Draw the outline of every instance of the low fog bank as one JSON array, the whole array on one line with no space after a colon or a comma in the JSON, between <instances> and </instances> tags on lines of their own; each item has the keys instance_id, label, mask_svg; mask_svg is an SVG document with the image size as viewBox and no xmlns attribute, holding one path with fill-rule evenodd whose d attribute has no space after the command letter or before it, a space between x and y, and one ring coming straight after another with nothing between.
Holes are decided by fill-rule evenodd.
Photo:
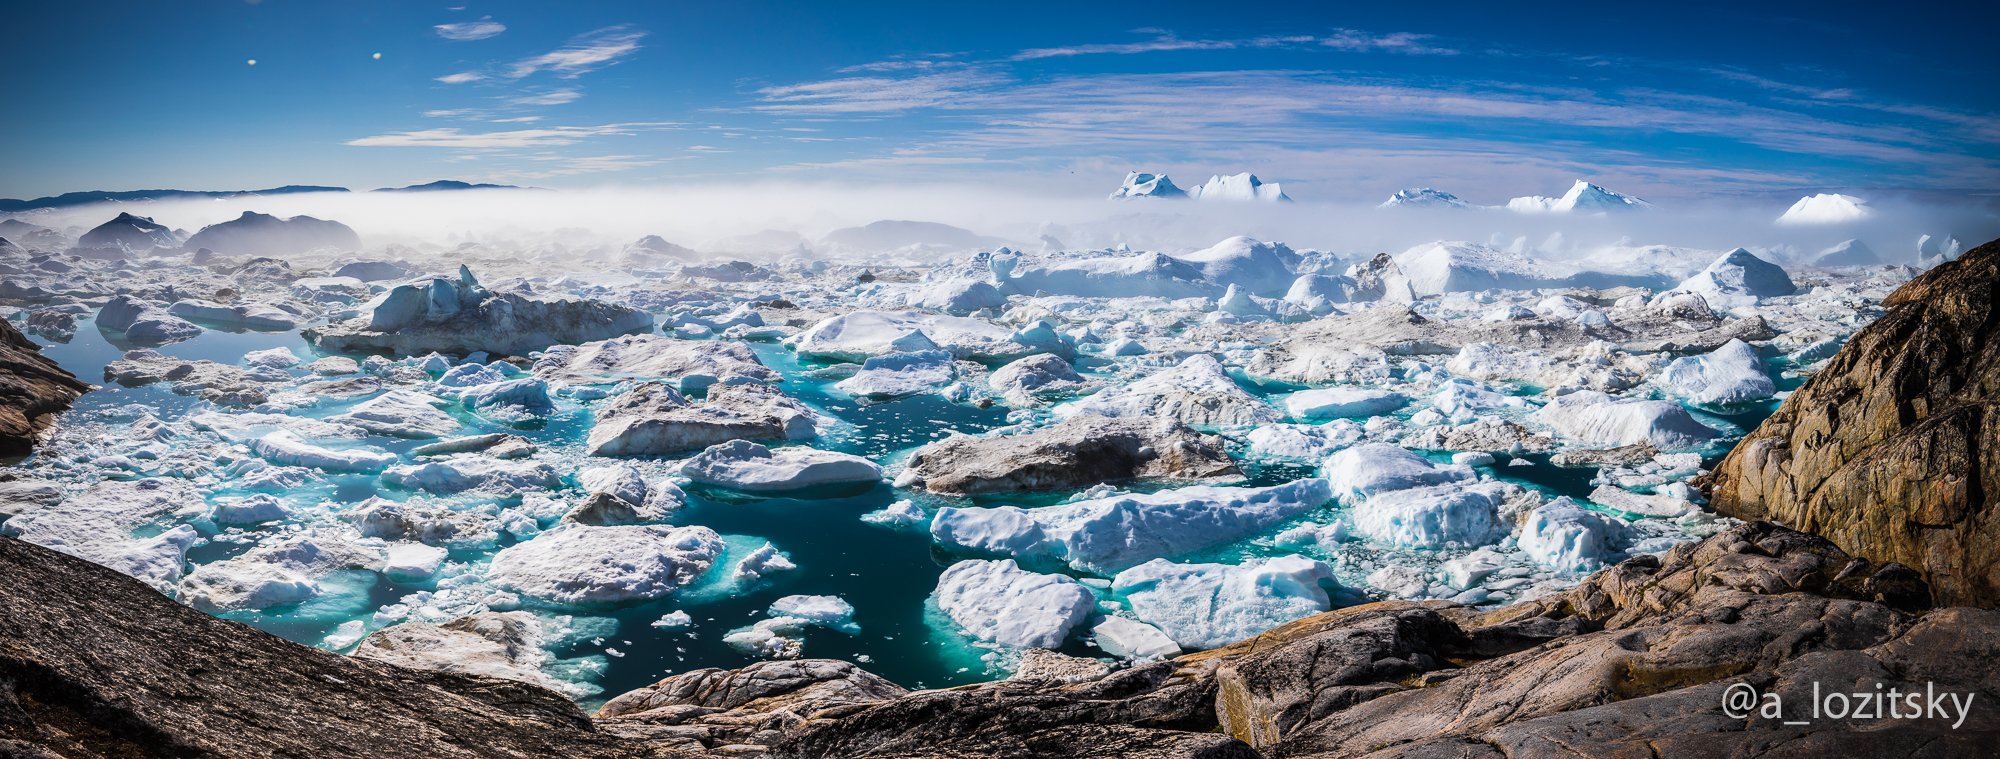
<instances>
[{"instance_id":1,"label":"low fog bank","mask_svg":"<svg viewBox=\"0 0 2000 759\"><path fill-rule=\"evenodd\" d=\"M572 191L486 190L427 193L314 193L204 200L111 203L18 214L14 218L63 231L71 238L126 211L188 234L251 211L285 217L304 215L343 222L360 234L365 254L396 246L443 255L466 242L497 248L618 248L649 234L711 256L762 259L801 253L838 259L892 253L902 260L1005 245L1030 252L1118 247L1176 253L1205 248L1227 237L1243 235L1356 258L1439 240L1463 240L1528 251L1553 260L1582 259L1607 246L1669 246L1708 250L1748 247L1789 263L1803 263L1843 240L1860 239L1885 263L1918 263L1918 237L1954 238L1968 247L2000 236L2000 212L1976 197L1957 202L1887 198L1870 204L1870 217L1847 223L1803 226L1776 223L1787 203L1720 201L1604 215L1523 214L1500 209L1423 209L1323 203L1206 202L1156 199L1108 200L1102 195L1053 197L982 185L847 186L834 184L753 183L681 187L611 188ZM884 219L946 224L973 233L966 235L921 225L834 234Z\"/></svg>"}]
</instances>

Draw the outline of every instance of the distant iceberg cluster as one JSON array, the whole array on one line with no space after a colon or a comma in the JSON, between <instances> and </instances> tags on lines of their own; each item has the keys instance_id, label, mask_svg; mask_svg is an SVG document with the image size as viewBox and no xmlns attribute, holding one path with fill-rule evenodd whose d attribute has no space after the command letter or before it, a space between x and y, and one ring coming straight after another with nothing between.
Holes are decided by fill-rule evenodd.
<instances>
[{"instance_id":1,"label":"distant iceberg cluster","mask_svg":"<svg viewBox=\"0 0 2000 759\"><path fill-rule=\"evenodd\" d=\"M1280 184L1262 182L1256 175L1246 172L1227 176L1215 175L1202 184L1185 190L1175 185L1167 175L1141 172L1130 172L1120 187L1109 196L1113 199L1149 198L1180 198L1219 201L1291 202L1291 198L1285 194Z\"/></svg>"}]
</instances>

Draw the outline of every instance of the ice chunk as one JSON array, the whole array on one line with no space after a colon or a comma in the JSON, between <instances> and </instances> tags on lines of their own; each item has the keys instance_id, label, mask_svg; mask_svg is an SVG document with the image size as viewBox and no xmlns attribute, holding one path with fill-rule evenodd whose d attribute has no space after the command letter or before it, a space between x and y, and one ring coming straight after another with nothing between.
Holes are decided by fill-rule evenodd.
<instances>
[{"instance_id":1,"label":"ice chunk","mask_svg":"<svg viewBox=\"0 0 2000 759\"><path fill-rule=\"evenodd\" d=\"M1778 224L1797 225L1811 225L1836 224L1857 221L1870 217L1872 213L1862 198L1840 194L1821 193L1802 197L1777 219Z\"/></svg>"},{"instance_id":2,"label":"ice chunk","mask_svg":"<svg viewBox=\"0 0 2000 759\"><path fill-rule=\"evenodd\" d=\"M863 514L860 520L869 524L896 529L905 529L923 527L927 529L929 519L924 510L909 499L897 501L879 510Z\"/></svg>"},{"instance_id":3,"label":"ice chunk","mask_svg":"<svg viewBox=\"0 0 2000 759\"><path fill-rule=\"evenodd\" d=\"M288 312L271 305L260 303L248 303L236 305L226 305L198 299L183 299L166 308L168 313L185 319L204 322L223 327L232 327L258 331L288 331L297 328L296 316Z\"/></svg>"},{"instance_id":4,"label":"ice chunk","mask_svg":"<svg viewBox=\"0 0 2000 759\"><path fill-rule=\"evenodd\" d=\"M1408 397L1396 392L1369 388L1349 387L1330 387L1297 391L1286 397L1284 404L1293 417L1303 419L1348 418L1363 418L1388 414L1408 403Z\"/></svg>"},{"instance_id":5,"label":"ice chunk","mask_svg":"<svg viewBox=\"0 0 2000 759\"><path fill-rule=\"evenodd\" d=\"M249 443L253 453L275 464L308 467L337 472L380 472L398 459L394 454L369 446L336 449L310 444L288 429L273 431Z\"/></svg>"},{"instance_id":6,"label":"ice chunk","mask_svg":"<svg viewBox=\"0 0 2000 759\"><path fill-rule=\"evenodd\" d=\"M1208 354L1196 354L1185 359L1176 367L1160 371L1123 387L1114 388L1056 407L1053 412L1060 416L1087 414L1116 417L1170 418L1195 427L1236 427L1283 421L1276 409L1238 386L1218 360Z\"/></svg>"},{"instance_id":7,"label":"ice chunk","mask_svg":"<svg viewBox=\"0 0 2000 759\"><path fill-rule=\"evenodd\" d=\"M1096 607L1092 594L1074 579L1060 575L1038 574L1021 569L1013 560L962 561L944 570L933 593L939 608L975 639L1023 648L1060 648L1074 627L1083 622Z\"/></svg>"},{"instance_id":8,"label":"ice chunk","mask_svg":"<svg viewBox=\"0 0 2000 759\"><path fill-rule=\"evenodd\" d=\"M1530 513L1517 540L1522 551L1547 566L1564 572L1588 572L1603 568L1617 556L1615 545L1624 538L1625 526L1616 519L1584 509L1565 497L1539 507Z\"/></svg>"},{"instance_id":9,"label":"ice chunk","mask_svg":"<svg viewBox=\"0 0 2000 759\"><path fill-rule=\"evenodd\" d=\"M1333 495L1345 500L1354 500L1385 492L1473 479L1474 474L1470 468L1452 465L1439 465L1417 454L1397 446L1385 444L1368 444L1342 450L1327 460L1324 470Z\"/></svg>"},{"instance_id":10,"label":"ice chunk","mask_svg":"<svg viewBox=\"0 0 2000 759\"><path fill-rule=\"evenodd\" d=\"M866 459L853 455L802 447L770 448L744 440L735 440L711 446L683 464L680 473L697 483L751 492L785 491L817 486L875 482L882 477L882 469Z\"/></svg>"},{"instance_id":11,"label":"ice chunk","mask_svg":"<svg viewBox=\"0 0 2000 759\"><path fill-rule=\"evenodd\" d=\"M499 460L473 455L420 464L393 467L384 472L382 479L397 486L442 494L458 493L473 490L500 492L556 488L562 484L555 467L545 463Z\"/></svg>"},{"instance_id":12,"label":"ice chunk","mask_svg":"<svg viewBox=\"0 0 2000 759\"><path fill-rule=\"evenodd\" d=\"M1484 544L1505 534L1496 512L1503 499L1503 487L1497 484L1468 485L1453 484L1395 490L1370 496L1352 508L1352 520L1357 531L1375 540L1408 548L1437 549L1452 543L1469 546Z\"/></svg>"},{"instance_id":13,"label":"ice chunk","mask_svg":"<svg viewBox=\"0 0 2000 759\"><path fill-rule=\"evenodd\" d=\"M1760 258L1742 247L1727 253L1668 292L1654 298L1656 303L1673 292L1691 292L1701 295L1710 307L1731 308L1756 305L1760 298L1791 295L1797 291L1796 286L1782 267Z\"/></svg>"},{"instance_id":14,"label":"ice chunk","mask_svg":"<svg viewBox=\"0 0 2000 759\"><path fill-rule=\"evenodd\" d=\"M1305 479L1279 486L1256 488L1200 486L1095 499L1030 509L1006 506L993 508L944 508L932 519L932 538L943 544L976 551L1009 554L1022 559L1065 563L1082 571L1112 573L1153 558L1175 556L1248 536L1296 515L1321 506L1332 498L1325 479Z\"/></svg>"},{"instance_id":15,"label":"ice chunk","mask_svg":"<svg viewBox=\"0 0 2000 759\"><path fill-rule=\"evenodd\" d=\"M994 371L989 379L989 387L1016 406L1036 406L1049 397L1072 393L1084 387L1085 381L1065 359L1052 354L1038 354L1006 364Z\"/></svg>"},{"instance_id":16,"label":"ice chunk","mask_svg":"<svg viewBox=\"0 0 2000 759\"><path fill-rule=\"evenodd\" d=\"M1331 608L1327 589L1335 585L1332 569L1322 562L1296 556L1249 560L1240 565L1208 564L1177 564L1159 558L1122 571L1114 578L1112 589L1128 601L1137 617L1159 627L1180 647L1194 649L1214 648L1248 638L1283 624Z\"/></svg>"},{"instance_id":17,"label":"ice chunk","mask_svg":"<svg viewBox=\"0 0 2000 759\"><path fill-rule=\"evenodd\" d=\"M835 384L838 389L852 395L869 398L889 398L925 393L956 380L956 368L951 354L940 350L926 350L917 352L891 353L865 359L860 370L852 376Z\"/></svg>"},{"instance_id":18,"label":"ice chunk","mask_svg":"<svg viewBox=\"0 0 2000 759\"><path fill-rule=\"evenodd\" d=\"M855 608L844 599L833 595L789 595L781 598L771 604L767 612L774 617L782 616L803 619L818 626L854 634L860 632L860 627L853 622Z\"/></svg>"},{"instance_id":19,"label":"ice chunk","mask_svg":"<svg viewBox=\"0 0 2000 759\"><path fill-rule=\"evenodd\" d=\"M680 340L661 335L641 334L587 343L577 346L555 346L542 353L534 363L534 374L546 380L571 384L606 384L629 380L661 380L684 392L697 392L719 382L755 381L773 384L781 377L762 363L748 346L737 342Z\"/></svg>"},{"instance_id":20,"label":"ice chunk","mask_svg":"<svg viewBox=\"0 0 2000 759\"><path fill-rule=\"evenodd\" d=\"M448 553L444 548L431 546L420 543L396 543L388 547L382 574L392 581L403 583L418 583L428 581L437 575Z\"/></svg>"},{"instance_id":21,"label":"ice chunk","mask_svg":"<svg viewBox=\"0 0 2000 759\"><path fill-rule=\"evenodd\" d=\"M1661 450L1679 450L1699 447L1721 433L1698 422L1681 405L1668 401L1617 398L1597 391L1576 391L1556 398L1532 415L1534 419L1550 426L1563 435L1594 445L1623 446L1646 442Z\"/></svg>"},{"instance_id":22,"label":"ice chunk","mask_svg":"<svg viewBox=\"0 0 2000 759\"><path fill-rule=\"evenodd\" d=\"M1350 420L1337 419L1324 424L1282 424L1262 425L1252 430L1247 436L1251 457L1320 461L1336 451L1359 441L1366 435L1360 425Z\"/></svg>"},{"instance_id":23,"label":"ice chunk","mask_svg":"<svg viewBox=\"0 0 2000 759\"><path fill-rule=\"evenodd\" d=\"M1733 339L1706 355L1681 357L1670 362L1660 375L1659 384L1671 394L1701 405L1730 405L1771 398L1776 392L1775 384L1764 370L1762 359L1753 348L1739 339Z\"/></svg>"},{"instance_id":24,"label":"ice chunk","mask_svg":"<svg viewBox=\"0 0 2000 759\"><path fill-rule=\"evenodd\" d=\"M244 498L221 500L216 503L211 513L211 518L217 525L246 525L281 520L287 516L287 511L281 502L274 497L266 494L256 494Z\"/></svg>"},{"instance_id":25,"label":"ice chunk","mask_svg":"<svg viewBox=\"0 0 2000 759\"><path fill-rule=\"evenodd\" d=\"M1004 326L983 319L916 312L859 311L827 318L786 341L798 354L848 360L862 360L869 356L898 352L895 341L912 330L920 330L939 348L960 359L1001 359L1027 355L1036 350L1014 340L1013 332Z\"/></svg>"},{"instance_id":26,"label":"ice chunk","mask_svg":"<svg viewBox=\"0 0 2000 759\"><path fill-rule=\"evenodd\" d=\"M438 408L444 401L422 393L399 389L389 391L359 404L345 413L332 417L333 421L349 424L379 435L414 439L443 437L457 431L460 425L456 419Z\"/></svg>"},{"instance_id":27,"label":"ice chunk","mask_svg":"<svg viewBox=\"0 0 2000 759\"><path fill-rule=\"evenodd\" d=\"M699 449L730 440L801 440L816 437L820 417L806 405L765 384L719 384L711 388L705 401L697 405L666 384L648 381L620 395L598 409L597 420L586 440L591 456L633 456L664 455Z\"/></svg>"},{"instance_id":28,"label":"ice chunk","mask_svg":"<svg viewBox=\"0 0 2000 759\"><path fill-rule=\"evenodd\" d=\"M0 523L0 533L97 563L128 575L170 594L183 573L185 551L200 538L192 528L182 525L150 538L136 538L132 531L162 519L200 501L199 495L186 483L177 479L153 478L133 481L105 480L52 506L37 508Z\"/></svg>"},{"instance_id":29,"label":"ice chunk","mask_svg":"<svg viewBox=\"0 0 2000 759\"><path fill-rule=\"evenodd\" d=\"M714 531L704 527L672 527L651 525L596 526L560 525L527 541L502 549L493 558L486 574L496 585L553 603L569 605L601 604L662 598L697 579L709 569L723 552L723 541Z\"/></svg>"},{"instance_id":30,"label":"ice chunk","mask_svg":"<svg viewBox=\"0 0 2000 759\"><path fill-rule=\"evenodd\" d=\"M1179 655L1182 650L1167 634L1150 624L1119 616L1107 616L1091 628L1092 641L1099 649L1119 658L1145 661L1166 659Z\"/></svg>"},{"instance_id":31,"label":"ice chunk","mask_svg":"<svg viewBox=\"0 0 2000 759\"><path fill-rule=\"evenodd\" d=\"M965 316L984 309L997 309L1006 306L1008 298L990 283L976 280L957 280L931 285L918 294L916 305L923 308L941 311L954 316Z\"/></svg>"}]
</instances>

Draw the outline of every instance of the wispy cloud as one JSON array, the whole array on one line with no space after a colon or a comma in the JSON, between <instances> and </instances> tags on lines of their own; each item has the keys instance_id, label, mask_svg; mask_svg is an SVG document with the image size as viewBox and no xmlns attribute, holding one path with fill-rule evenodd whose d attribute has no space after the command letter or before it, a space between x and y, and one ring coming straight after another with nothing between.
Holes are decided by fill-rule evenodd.
<instances>
[{"instance_id":1,"label":"wispy cloud","mask_svg":"<svg viewBox=\"0 0 2000 759\"><path fill-rule=\"evenodd\" d=\"M582 93L574 88L565 88L529 94L511 98L507 102L514 105L525 106L544 106L565 104L576 101L582 97Z\"/></svg>"},{"instance_id":2,"label":"wispy cloud","mask_svg":"<svg viewBox=\"0 0 2000 759\"><path fill-rule=\"evenodd\" d=\"M390 133L348 140L344 145L366 147L420 147L466 149L510 149L541 148L571 145L590 137L636 134L643 131L656 131L681 126L671 122L634 122L591 126L564 126L530 129L470 133L451 127Z\"/></svg>"},{"instance_id":3,"label":"wispy cloud","mask_svg":"<svg viewBox=\"0 0 2000 759\"><path fill-rule=\"evenodd\" d=\"M883 113L949 105L991 85L1004 81L1001 77L973 70L900 77L852 77L793 85L762 88L757 91L762 100L754 109L770 113Z\"/></svg>"},{"instance_id":4,"label":"wispy cloud","mask_svg":"<svg viewBox=\"0 0 2000 759\"><path fill-rule=\"evenodd\" d=\"M542 120L541 116L521 116L517 117L492 119L490 123L530 123Z\"/></svg>"},{"instance_id":5,"label":"wispy cloud","mask_svg":"<svg viewBox=\"0 0 2000 759\"><path fill-rule=\"evenodd\" d=\"M545 70L563 78L575 78L583 74L614 64L641 48L639 41L646 36L645 32L622 25L601 29L577 36L560 49L516 61L507 68L510 78L521 79Z\"/></svg>"},{"instance_id":6,"label":"wispy cloud","mask_svg":"<svg viewBox=\"0 0 2000 759\"><path fill-rule=\"evenodd\" d=\"M447 84L460 84L478 81L485 79L484 75L474 72L461 72L446 75L435 78L435 81Z\"/></svg>"},{"instance_id":7,"label":"wispy cloud","mask_svg":"<svg viewBox=\"0 0 2000 759\"><path fill-rule=\"evenodd\" d=\"M508 27L487 17L477 21L451 23L435 25L434 29L438 36L452 41L470 41L486 39L505 32Z\"/></svg>"},{"instance_id":8,"label":"wispy cloud","mask_svg":"<svg viewBox=\"0 0 2000 759\"><path fill-rule=\"evenodd\" d=\"M1316 40L1320 46L1341 50L1361 52L1373 51L1412 55L1457 55L1459 51L1436 42L1436 38L1431 35L1402 32L1376 34L1354 29L1341 29Z\"/></svg>"},{"instance_id":9,"label":"wispy cloud","mask_svg":"<svg viewBox=\"0 0 2000 759\"><path fill-rule=\"evenodd\" d=\"M1310 46L1314 45L1350 52L1382 52L1417 55L1454 55L1459 51L1434 42L1434 36L1404 32L1376 34L1350 29L1337 29L1325 35L1272 35L1233 39L1185 39L1165 30L1139 30L1156 34L1152 39L1125 43L1103 43L1027 49L1014 54L1009 60L1022 61L1090 55L1125 55L1160 52L1187 51L1211 51Z\"/></svg>"}]
</instances>

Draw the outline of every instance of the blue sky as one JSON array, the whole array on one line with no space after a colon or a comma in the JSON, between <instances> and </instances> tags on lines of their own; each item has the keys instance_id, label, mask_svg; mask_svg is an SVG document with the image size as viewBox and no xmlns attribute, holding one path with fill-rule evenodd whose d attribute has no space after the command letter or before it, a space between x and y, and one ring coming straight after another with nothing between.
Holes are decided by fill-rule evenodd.
<instances>
[{"instance_id":1,"label":"blue sky","mask_svg":"<svg viewBox=\"0 0 2000 759\"><path fill-rule=\"evenodd\" d=\"M554 187L679 184L722 181L993 182L1065 192L1108 192L1127 169L1166 170L1188 185L1211 173L1250 170L1303 198L1375 198L1410 185L1433 185L1481 202L1563 190L1577 176L1654 198L1827 189L2000 190L2000 67L1982 39L1997 13L1940 5L1757 4L1757 11L1679 2L1584 13L1574 3L1275 4L877 3L861 9L826 3L217 2L13 3L14 33L0 55L10 76L0 196L25 197L85 189L236 189L298 183L372 188L447 177Z\"/></svg>"}]
</instances>

